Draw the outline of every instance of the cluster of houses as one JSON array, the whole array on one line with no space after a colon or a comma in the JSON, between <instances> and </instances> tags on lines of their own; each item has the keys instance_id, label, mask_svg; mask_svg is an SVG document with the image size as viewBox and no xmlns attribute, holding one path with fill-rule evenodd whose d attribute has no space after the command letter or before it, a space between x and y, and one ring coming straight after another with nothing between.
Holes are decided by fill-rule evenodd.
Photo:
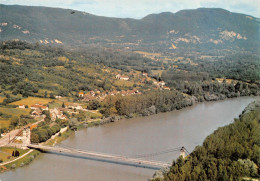
<instances>
[{"instance_id":1,"label":"cluster of houses","mask_svg":"<svg viewBox=\"0 0 260 181\"><path fill-rule=\"evenodd\" d=\"M48 106L40 105L42 104L37 104L33 105L30 107L32 111L31 114L33 117L40 117L38 116L42 115L42 111L46 110L47 112L49 110Z\"/></svg>"},{"instance_id":2,"label":"cluster of houses","mask_svg":"<svg viewBox=\"0 0 260 181\"><path fill-rule=\"evenodd\" d=\"M58 118L59 119L65 120L68 118L64 115L64 111L68 111L67 108L53 108L55 109L50 109L49 113L50 111L51 120L54 121Z\"/></svg>"},{"instance_id":3,"label":"cluster of houses","mask_svg":"<svg viewBox=\"0 0 260 181\"><path fill-rule=\"evenodd\" d=\"M170 88L166 86L165 87L165 82L163 81L157 82L159 81L153 81L153 83L156 87L161 89L170 90Z\"/></svg>"},{"instance_id":4,"label":"cluster of houses","mask_svg":"<svg viewBox=\"0 0 260 181\"><path fill-rule=\"evenodd\" d=\"M126 90L118 91L114 90L110 92L105 92L95 91L97 92L91 91L85 94L83 93L85 92L80 92L78 93L78 97L82 98L82 101L86 101L86 102L94 100L94 99L102 101L108 96L120 95L123 96L138 94L143 94L136 89L132 89L134 90L128 90L124 91Z\"/></svg>"},{"instance_id":5,"label":"cluster of houses","mask_svg":"<svg viewBox=\"0 0 260 181\"><path fill-rule=\"evenodd\" d=\"M58 118L63 120L67 119L67 118L64 113L65 111L71 114L73 113L77 114L77 112L75 111L82 110L83 110L82 106L78 104L74 103L68 103L67 105L66 103L66 108L59 108L49 109L48 106L47 106L40 104L36 104L31 106L30 109L32 110L31 115L36 118L42 115L44 110L48 111L50 112L51 120L54 121ZM25 105L19 105L19 108L25 108Z\"/></svg>"}]
</instances>

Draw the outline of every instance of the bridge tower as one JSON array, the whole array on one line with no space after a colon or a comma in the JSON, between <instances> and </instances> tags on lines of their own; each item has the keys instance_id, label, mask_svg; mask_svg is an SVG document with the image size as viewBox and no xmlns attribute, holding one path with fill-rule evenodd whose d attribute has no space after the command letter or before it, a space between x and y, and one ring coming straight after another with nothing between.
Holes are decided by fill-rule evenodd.
<instances>
[{"instance_id":1,"label":"bridge tower","mask_svg":"<svg viewBox=\"0 0 260 181\"><path fill-rule=\"evenodd\" d=\"M185 150L185 148L183 146L180 150L180 157L181 155L184 159L186 157Z\"/></svg>"},{"instance_id":2,"label":"bridge tower","mask_svg":"<svg viewBox=\"0 0 260 181\"><path fill-rule=\"evenodd\" d=\"M31 142L30 141L30 134L31 136L30 128L24 128L23 131L22 144L22 148L27 148L27 144L28 146Z\"/></svg>"}]
</instances>

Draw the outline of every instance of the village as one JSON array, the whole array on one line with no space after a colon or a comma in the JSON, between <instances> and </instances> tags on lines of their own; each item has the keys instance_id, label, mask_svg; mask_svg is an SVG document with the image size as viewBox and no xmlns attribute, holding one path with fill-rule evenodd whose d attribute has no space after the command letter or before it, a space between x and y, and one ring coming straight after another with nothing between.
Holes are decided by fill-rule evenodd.
<instances>
[{"instance_id":1,"label":"village","mask_svg":"<svg viewBox=\"0 0 260 181\"><path fill-rule=\"evenodd\" d=\"M107 90L103 89L88 90L90 91L83 90L76 92L71 96L67 97L54 93L52 97L24 97L20 100L10 103L8 108L2 107L0 111L3 114L9 115L11 111L12 116L4 122L9 122L9 127L2 128L1 133L0 145L1 149L10 149L5 146L13 143L18 144L23 142L23 131L25 128L30 130L30 139L31 143L54 144L59 140L65 139L59 135L68 135L71 130L76 130L82 126L86 127L87 126L103 124L109 122L114 122L117 118L109 118L108 120L98 107L90 106L93 104L97 104L101 105L107 98L116 96L121 97L137 95L141 95L150 90L170 90L164 81L159 81L148 76L148 73L135 71L127 72L119 71L119 72L109 69L104 68L102 71L108 72L114 76L109 80L113 85L111 89ZM15 161L17 157L5 157L0 155L0 161L7 163ZM19 150L19 154L24 152L17 148Z\"/></svg>"},{"instance_id":2,"label":"village","mask_svg":"<svg viewBox=\"0 0 260 181\"><path fill-rule=\"evenodd\" d=\"M141 73L131 72L127 74L122 74L113 72L114 77L114 81L120 81L124 84L135 82L139 81L139 87L134 87L131 89L117 90L115 89L103 91L97 90L85 91L81 91L75 94L76 99L75 97L74 101L60 95L56 95L54 99L35 98L31 97L15 102L11 104L18 107L14 109L27 110L23 112L29 112L31 119L35 120L28 124L23 125L29 127L31 131L37 128L40 123L45 122L47 118L51 122L47 124L51 127L57 124L57 119L66 122L78 122L75 119L82 122L83 120L88 122L99 121L103 117L99 110L94 108L94 109L89 107L89 103L96 101L101 103L109 96L121 96L140 95L147 91L152 90L150 89L170 90L170 88L166 86L164 81L158 81L154 79L149 77L147 73ZM151 82L149 88L145 90L143 89L139 90L140 85L147 82ZM1 136L4 136L9 133L8 132L2 132ZM20 122L15 125L19 126Z\"/></svg>"}]
</instances>

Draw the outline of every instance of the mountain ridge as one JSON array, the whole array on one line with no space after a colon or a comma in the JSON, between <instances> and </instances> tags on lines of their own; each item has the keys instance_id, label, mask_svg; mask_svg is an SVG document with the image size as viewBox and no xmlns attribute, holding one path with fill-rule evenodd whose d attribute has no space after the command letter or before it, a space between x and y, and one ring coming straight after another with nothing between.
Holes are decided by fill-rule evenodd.
<instances>
[{"instance_id":1,"label":"mountain ridge","mask_svg":"<svg viewBox=\"0 0 260 181\"><path fill-rule=\"evenodd\" d=\"M227 49L239 51L259 51L259 19L252 16L237 13L233 13L220 8L202 8L187 10L182 10L175 13L168 12L164 12L157 14L150 14L140 19L126 18L118 18L99 16L84 12L68 9L41 7L43 6L32 6L6 5L0 4L0 9L2 13L0 13L0 40L3 41L13 39L25 40L31 42L38 42L44 44L61 44L73 46L102 46L137 49L157 49L163 51L171 51L180 52L185 51L206 52L211 49L219 50L223 50ZM172 45L176 46L178 50L173 50Z\"/></svg>"}]
</instances>

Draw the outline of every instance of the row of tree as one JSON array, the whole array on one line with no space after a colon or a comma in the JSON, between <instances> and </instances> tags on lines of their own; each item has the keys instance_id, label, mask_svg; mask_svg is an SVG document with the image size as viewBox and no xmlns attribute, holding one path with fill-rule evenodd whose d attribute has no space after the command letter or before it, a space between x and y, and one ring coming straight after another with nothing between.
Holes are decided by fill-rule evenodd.
<instances>
[{"instance_id":1,"label":"row of tree","mask_svg":"<svg viewBox=\"0 0 260 181\"><path fill-rule=\"evenodd\" d=\"M145 92L141 95L137 95L121 96L122 95L114 96L108 96L105 100L101 105L100 112L106 117L114 114L130 116L130 117L134 114L138 114L145 115L154 114L159 112L163 112L170 111L176 109L180 109L184 107L192 105L190 98L184 96L183 94L176 90L153 90Z\"/></svg>"},{"instance_id":2,"label":"row of tree","mask_svg":"<svg viewBox=\"0 0 260 181\"><path fill-rule=\"evenodd\" d=\"M33 129L31 135L31 142L33 143L37 143L44 142L51 138L51 136L55 134L60 131L61 128L59 124L56 124L50 127L50 126L46 124L41 124L43 125L40 125L36 128Z\"/></svg>"}]
</instances>

